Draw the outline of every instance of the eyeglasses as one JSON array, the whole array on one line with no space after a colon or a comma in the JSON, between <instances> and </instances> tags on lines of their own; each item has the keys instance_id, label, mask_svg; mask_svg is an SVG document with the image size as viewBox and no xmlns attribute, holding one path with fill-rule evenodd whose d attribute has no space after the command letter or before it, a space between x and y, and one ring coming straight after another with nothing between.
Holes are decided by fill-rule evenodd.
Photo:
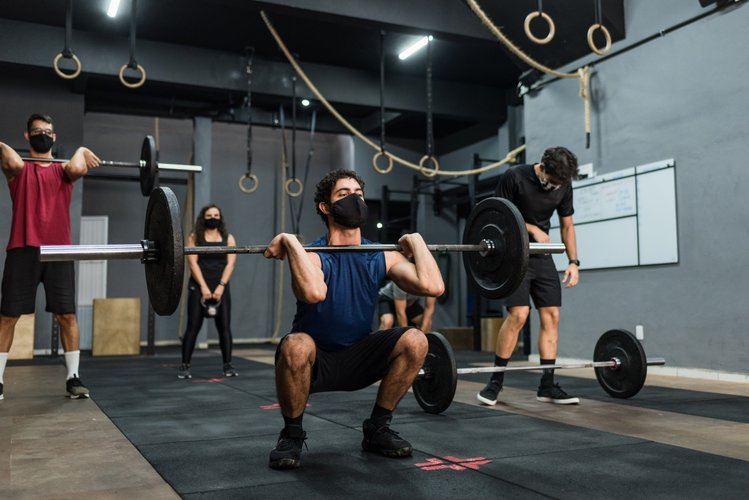
<instances>
[{"instance_id":1,"label":"eyeglasses","mask_svg":"<svg viewBox=\"0 0 749 500\"><path fill-rule=\"evenodd\" d=\"M34 128L29 131L29 135L33 136L42 134L46 135L50 137L54 135L54 131L51 129Z\"/></svg>"}]
</instances>

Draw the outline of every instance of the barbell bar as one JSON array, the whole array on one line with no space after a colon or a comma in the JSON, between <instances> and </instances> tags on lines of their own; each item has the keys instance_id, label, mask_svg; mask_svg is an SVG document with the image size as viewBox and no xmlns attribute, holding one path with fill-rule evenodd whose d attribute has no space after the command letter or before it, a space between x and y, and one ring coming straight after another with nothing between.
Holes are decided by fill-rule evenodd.
<instances>
[{"instance_id":1,"label":"barbell bar","mask_svg":"<svg viewBox=\"0 0 749 500\"><path fill-rule=\"evenodd\" d=\"M52 245L42 246L40 252L41 260L46 262L59 261L108 260L157 259L159 256L149 253L153 246L153 242L145 241L139 244L85 245ZM303 246L304 250L311 252L326 252L330 253L347 252L401 251L402 247L397 244L366 244L362 245ZM183 255L234 254L257 254L264 253L268 245L248 246L184 247ZM494 242L490 240L484 240L475 245L459 244L436 244L426 245L429 250L435 252L477 252L483 256L493 255ZM563 244L553 244L530 243L529 254L562 253L565 248Z\"/></svg>"},{"instance_id":2,"label":"barbell bar","mask_svg":"<svg viewBox=\"0 0 749 500\"><path fill-rule=\"evenodd\" d=\"M263 253L268 246L263 245L240 247L184 247L179 205L176 195L168 187L158 187L151 192L146 212L144 238L139 244L101 245L69 245L41 246L40 261L132 259L140 259L145 266L146 282L150 301L155 312L160 315L170 315L177 309L182 291L185 255ZM433 251L463 251L467 280L482 295L488 298L502 298L515 291L525 275L530 253L564 253L564 245L529 243L524 221L516 207L508 201L500 198L487 198L476 205L467 219L462 245L427 245ZM402 247L393 244L387 245L373 244L354 246L306 246L304 250L321 252L384 251L399 251Z\"/></svg>"},{"instance_id":3,"label":"barbell bar","mask_svg":"<svg viewBox=\"0 0 749 500\"><path fill-rule=\"evenodd\" d=\"M599 338L594 349L594 361L565 364L492 367L457 368L453 351L448 341L438 332L427 332L429 348L423 368L419 372L412 388L417 401L424 411L431 413L441 413L449 407L455 395L458 375L466 374L557 369L594 368L597 380L603 389L611 396L617 398L629 398L638 393L644 385L646 379L648 366L665 365L665 359L660 357L647 358L640 342L628 330L614 329L606 332Z\"/></svg>"},{"instance_id":4,"label":"barbell bar","mask_svg":"<svg viewBox=\"0 0 749 500\"><path fill-rule=\"evenodd\" d=\"M191 173L202 172L202 166L198 165L185 164L163 163L157 160L158 153L155 147L155 141L152 136L146 135L142 144L141 151L141 159L137 162L128 162L104 160L100 162L100 166L130 168L139 170L139 179L143 196L149 196L158 183L158 174L160 170L169 171L174 171ZM25 161L44 163L66 163L71 160L68 159L23 157L21 159Z\"/></svg>"}]
</instances>

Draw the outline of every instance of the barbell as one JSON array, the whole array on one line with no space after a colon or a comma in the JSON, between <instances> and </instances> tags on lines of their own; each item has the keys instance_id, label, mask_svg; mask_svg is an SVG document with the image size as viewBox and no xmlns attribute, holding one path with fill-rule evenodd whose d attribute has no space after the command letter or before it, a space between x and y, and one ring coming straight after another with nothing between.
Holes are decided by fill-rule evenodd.
<instances>
[{"instance_id":1,"label":"barbell","mask_svg":"<svg viewBox=\"0 0 749 500\"><path fill-rule=\"evenodd\" d=\"M112 161L104 160L100 162L101 166L113 167L136 168L139 170L139 177L142 196L149 196L158 183L159 170L164 170L186 172L202 172L202 166L198 165L164 163L158 162L158 153L153 136L147 134L142 143L140 159L138 162L130 162ZM22 160L26 161L50 163L67 163L70 159L52 159L42 158L22 157Z\"/></svg>"},{"instance_id":2,"label":"barbell","mask_svg":"<svg viewBox=\"0 0 749 500\"><path fill-rule=\"evenodd\" d=\"M454 354L451 346L444 336L436 331L427 333L429 349L425 362L412 386L413 393L418 403L425 412L437 414L446 410L452 402L456 391L458 375L463 374L553 369L594 368L597 380L606 393L616 398L629 398L638 393L644 385L647 375L647 366L665 364L665 358L646 358L643 347L633 334L625 330L614 329L606 332L599 338L594 349L594 361L574 364L567 364L491 367L457 368Z\"/></svg>"},{"instance_id":3,"label":"barbell","mask_svg":"<svg viewBox=\"0 0 749 500\"><path fill-rule=\"evenodd\" d=\"M144 238L139 244L97 245L66 245L44 246L40 247L40 260L44 262L55 261L87 260L138 259L144 264L148 294L154 311L160 315L171 315L178 307L183 285L184 255L227 254L255 254L264 252L268 245L220 247L184 247L179 205L176 195L168 187L158 187L151 192L146 212ZM529 254L565 252L564 244L529 243L524 221L516 207L508 201L500 198L486 198L474 207L467 220L462 244L446 245L427 245L431 251L463 251L468 282L482 295L489 298L502 298L514 292L521 282L527 269ZM352 252L397 251L402 249L398 244L369 244L354 246L304 246L307 252Z\"/></svg>"}]
</instances>

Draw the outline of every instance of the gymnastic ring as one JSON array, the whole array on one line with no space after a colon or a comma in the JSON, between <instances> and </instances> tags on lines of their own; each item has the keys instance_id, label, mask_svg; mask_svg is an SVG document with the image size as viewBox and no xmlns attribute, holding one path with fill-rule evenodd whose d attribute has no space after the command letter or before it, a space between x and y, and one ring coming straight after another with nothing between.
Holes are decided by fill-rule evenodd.
<instances>
[{"instance_id":1,"label":"gymnastic ring","mask_svg":"<svg viewBox=\"0 0 749 500\"><path fill-rule=\"evenodd\" d=\"M301 195L303 191L303 185L299 179L295 178L290 178L285 181L284 185L284 189L287 194L292 197L297 197ZM295 184L299 187L298 191L293 192L289 189L292 184Z\"/></svg>"},{"instance_id":2,"label":"gymnastic ring","mask_svg":"<svg viewBox=\"0 0 749 500\"><path fill-rule=\"evenodd\" d=\"M247 193L251 193L255 191L259 186L259 182L257 176L253 174L245 173L240 177L239 182L239 188L242 192ZM250 188L245 187L245 179L250 179L253 183Z\"/></svg>"},{"instance_id":3,"label":"gymnastic ring","mask_svg":"<svg viewBox=\"0 0 749 500\"><path fill-rule=\"evenodd\" d=\"M382 151L378 151L373 155L372 160L372 164L375 171L383 175L389 173L393 169L394 163L392 157L391 157ZM379 169L377 161L381 156L385 156L388 162L386 167L383 169Z\"/></svg>"},{"instance_id":4,"label":"gymnastic ring","mask_svg":"<svg viewBox=\"0 0 749 500\"><path fill-rule=\"evenodd\" d=\"M611 36L609 30L603 25L597 23L590 26L587 33L587 39L589 46L593 52L599 55L604 55L610 50L612 42ZM605 38L606 42L605 48L599 49L595 44L593 40L593 35L599 28L603 34Z\"/></svg>"},{"instance_id":5,"label":"gymnastic ring","mask_svg":"<svg viewBox=\"0 0 749 500\"><path fill-rule=\"evenodd\" d=\"M119 74L119 78L122 84L127 87L133 89L141 87L145 83L146 79L146 73L144 68L140 64L136 64L136 68L141 74L141 79L134 83L130 83L125 80L124 75L125 70L130 66L126 64L120 68Z\"/></svg>"},{"instance_id":6,"label":"gymnastic ring","mask_svg":"<svg viewBox=\"0 0 749 500\"><path fill-rule=\"evenodd\" d=\"M79 59L76 55L71 52L69 57L63 56L62 52L56 55L53 61L53 67L58 76L64 79L74 79L80 74L81 70L81 63ZM76 70L71 74L65 73L58 67L59 62L63 57L71 59L75 62L76 66Z\"/></svg>"},{"instance_id":7,"label":"gymnastic ring","mask_svg":"<svg viewBox=\"0 0 749 500\"><path fill-rule=\"evenodd\" d=\"M525 19L524 24L524 29L527 37L535 43L543 45L551 41L555 35L555 24L550 16L544 12L535 11L528 14ZM549 32L546 37L542 39L537 37L531 32L530 25L532 20L539 16L547 22Z\"/></svg>"},{"instance_id":8,"label":"gymnastic ring","mask_svg":"<svg viewBox=\"0 0 749 500\"><path fill-rule=\"evenodd\" d=\"M434 155L424 155L419 162L419 169L420 173L426 177L433 177L437 175L440 167L439 161L437 159ZM433 164L433 168L431 169L425 167L425 163L427 160L431 160Z\"/></svg>"}]
</instances>

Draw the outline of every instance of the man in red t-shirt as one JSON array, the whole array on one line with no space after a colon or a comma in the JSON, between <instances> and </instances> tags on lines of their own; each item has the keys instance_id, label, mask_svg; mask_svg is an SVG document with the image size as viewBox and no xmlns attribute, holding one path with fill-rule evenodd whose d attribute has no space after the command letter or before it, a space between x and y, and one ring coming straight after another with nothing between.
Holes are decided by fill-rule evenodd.
<instances>
[{"instance_id":1,"label":"man in red t-shirt","mask_svg":"<svg viewBox=\"0 0 749 500\"><path fill-rule=\"evenodd\" d=\"M43 283L46 297L46 310L54 314L61 327L61 338L67 370L66 389L71 398L86 398L90 393L78 376L79 357L79 330L75 313L75 278L73 262L39 262L39 247L43 245L71 245L70 202L74 182L101 163L99 159L89 148L80 147L66 163L52 163L44 160L52 158L51 150L56 138L51 117L32 113L27 122L27 129L24 135L30 146L30 156L36 161L25 161L8 145L0 141L0 164L7 179L13 206L11 230L2 281L2 298L0 302L0 400L3 399L3 375L14 334L14 329L20 315L34 313L36 293L39 283Z\"/></svg>"}]
</instances>

